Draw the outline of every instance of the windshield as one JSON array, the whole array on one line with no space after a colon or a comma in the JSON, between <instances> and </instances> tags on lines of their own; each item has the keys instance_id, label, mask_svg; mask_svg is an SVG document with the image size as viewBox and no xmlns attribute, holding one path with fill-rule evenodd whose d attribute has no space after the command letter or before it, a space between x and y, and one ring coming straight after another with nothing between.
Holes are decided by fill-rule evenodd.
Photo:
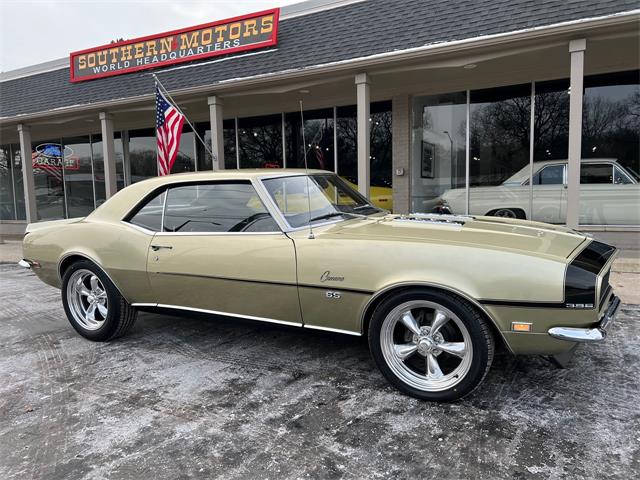
<instances>
[{"instance_id":1,"label":"windshield","mask_svg":"<svg viewBox=\"0 0 640 480\"><path fill-rule=\"evenodd\" d=\"M263 180L263 184L290 226L294 228L300 227L313 223L318 223L332 219L347 218L357 215L367 215L382 212L382 210L374 206L337 176L333 174L316 174L308 175L281 177Z\"/></svg>"}]
</instances>

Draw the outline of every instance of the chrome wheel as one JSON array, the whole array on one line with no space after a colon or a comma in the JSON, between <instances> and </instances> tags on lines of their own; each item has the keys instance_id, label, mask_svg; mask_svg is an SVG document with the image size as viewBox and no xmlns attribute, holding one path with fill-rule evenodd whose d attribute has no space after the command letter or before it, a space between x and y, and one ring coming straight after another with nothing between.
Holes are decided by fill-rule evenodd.
<instances>
[{"instance_id":1,"label":"chrome wheel","mask_svg":"<svg viewBox=\"0 0 640 480\"><path fill-rule=\"evenodd\" d=\"M426 392L438 392L452 388L462 381L470 369L473 356L473 347L469 331L459 317L450 310L437 303L424 300L415 300L398 305L384 319L380 334L380 344L382 353L386 363L396 377L409 386Z\"/></svg>"},{"instance_id":2,"label":"chrome wheel","mask_svg":"<svg viewBox=\"0 0 640 480\"><path fill-rule=\"evenodd\" d=\"M493 216L505 218L509 218L516 219L517 217L516 213L513 210L509 209L500 209L496 211L495 211L493 215Z\"/></svg>"},{"instance_id":3,"label":"chrome wheel","mask_svg":"<svg viewBox=\"0 0 640 480\"><path fill-rule=\"evenodd\" d=\"M78 324L83 328L89 330L96 330L103 326L108 314L108 302L107 293L101 281L92 271L85 269L81 269L74 272L69 279L66 292L68 305L72 315Z\"/></svg>"}]
</instances>

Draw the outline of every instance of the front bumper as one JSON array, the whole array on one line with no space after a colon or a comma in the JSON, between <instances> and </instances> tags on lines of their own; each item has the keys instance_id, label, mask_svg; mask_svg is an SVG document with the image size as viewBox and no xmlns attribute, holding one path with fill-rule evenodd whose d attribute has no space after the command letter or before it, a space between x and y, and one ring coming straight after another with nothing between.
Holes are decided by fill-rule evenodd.
<instances>
[{"instance_id":1,"label":"front bumper","mask_svg":"<svg viewBox=\"0 0 640 480\"><path fill-rule=\"evenodd\" d=\"M612 294L607 310L601 318L599 324L593 328L556 327L548 329L548 334L555 338L572 342L588 343L599 342L605 339L607 330L614 321L621 304L620 299L616 296Z\"/></svg>"}]
</instances>

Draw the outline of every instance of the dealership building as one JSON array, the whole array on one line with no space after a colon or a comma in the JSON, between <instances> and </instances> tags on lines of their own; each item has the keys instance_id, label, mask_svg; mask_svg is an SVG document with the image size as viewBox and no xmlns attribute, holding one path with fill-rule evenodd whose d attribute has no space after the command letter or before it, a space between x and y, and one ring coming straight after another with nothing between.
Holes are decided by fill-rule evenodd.
<instances>
[{"instance_id":1,"label":"dealership building","mask_svg":"<svg viewBox=\"0 0 640 480\"><path fill-rule=\"evenodd\" d=\"M534 0L314 0L229 20L205 19L201 25L74 52L71 57L0 74L0 227L5 234L20 234L28 222L85 216L126 185L157 175L155 127L155 81L156 77L187 117L172 173L241 168L304 168L305 152L309 167L335 171L379 205L398 213L445 211L518 217L568 225L583 230L640 230L640 212L640 11L637 0L538 1Z\"/></svg>"}]
</instances>

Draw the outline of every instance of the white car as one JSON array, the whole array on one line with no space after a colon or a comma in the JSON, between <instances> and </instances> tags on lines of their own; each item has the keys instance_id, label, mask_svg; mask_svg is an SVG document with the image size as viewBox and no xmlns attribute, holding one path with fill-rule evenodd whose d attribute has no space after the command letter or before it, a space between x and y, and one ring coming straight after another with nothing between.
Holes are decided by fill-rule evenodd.
<instances>
[{"instance_id":1,"label":"white car","mask_svg":"<svg viewBox=\"0 0 640 480\"><path fill-rule=\"evenodd\" d=\"M637 173L620 165L615 159L583 159L581 166L580 207L579 223L587 225L640 225L640 178ZM483 187L472 187L469 191L469 213L473 215L484 215L526 219L530 206L529 164L500 185ZM565 223L567 202L567 159L534 162L533 185L533 210L532 220L550 223ZM443 193L436 209L439 213L465 214L466 209L466 197L464 189L452 189Z\"/></svg>"}]
</instances>

